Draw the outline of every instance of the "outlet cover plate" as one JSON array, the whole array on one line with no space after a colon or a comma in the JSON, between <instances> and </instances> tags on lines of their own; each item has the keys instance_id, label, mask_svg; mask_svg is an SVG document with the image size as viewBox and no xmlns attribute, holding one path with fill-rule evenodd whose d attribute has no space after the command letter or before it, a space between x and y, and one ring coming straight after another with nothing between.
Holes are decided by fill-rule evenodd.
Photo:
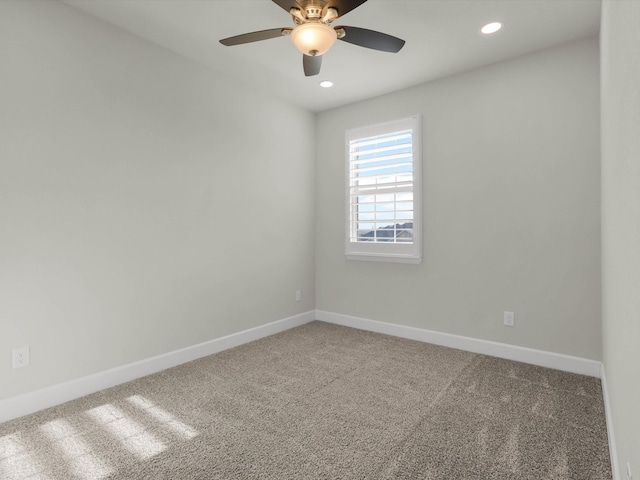
<instances>
[{"instance_id":1,"label":"outlet cover plate","mask_svg":"<svg viewBox=\"0 0 640 480\"><path fill-rule=\"evenodd\" d=\"M29 355L29 346L22 347L13 349L12 354L12 363L14 369L20 368L28 366L30 362Z\"/></svg>"},{"instance_id":2,"label":"outlet cover plate","mask_svg":"<svg viewBox=\"0 0 640 480\"><path fill-rule=\"evenodd\" d=\"M503 322L505 326L513 327L514 325L515 320L515 316L514 312L508 311L504 311L504 313Z\"/></svg>"}]
</instances>

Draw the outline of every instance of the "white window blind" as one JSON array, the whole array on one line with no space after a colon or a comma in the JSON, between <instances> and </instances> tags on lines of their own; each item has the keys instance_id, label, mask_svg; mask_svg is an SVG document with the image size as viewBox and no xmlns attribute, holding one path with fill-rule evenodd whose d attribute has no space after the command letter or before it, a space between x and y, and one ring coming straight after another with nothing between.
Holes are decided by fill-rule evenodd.
<instances>
[{"instance_id":1,"label":"white window blind","mask_svg":"<svg viewBox=\"0 0 640 480\"><path fill-rule=\"evenodd\" d=\"M385 124L349 130L346 137L347 159L347 246L346 253L349 258L394 261L408 260L414 263L421 258L419 214L420 198L419 191L420 181L420 138L419 117L415 116Z\"/></svg>"}]
</instances>

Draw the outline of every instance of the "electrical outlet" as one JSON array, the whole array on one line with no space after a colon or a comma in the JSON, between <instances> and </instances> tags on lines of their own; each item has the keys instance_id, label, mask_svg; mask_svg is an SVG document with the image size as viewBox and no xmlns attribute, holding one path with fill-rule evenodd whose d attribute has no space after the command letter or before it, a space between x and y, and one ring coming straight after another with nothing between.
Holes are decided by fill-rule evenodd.
<instances>
[{"instance_id":1,"label":"electrical outlet","mask_svg":"<svg viewBox=\"0 0 640 480\"><path fill-rule=\"evenodd\" d=\"M626 480L632 480L631 466L629 461L627 464Z\"/></svg>"},{"instance_id":2,"label":"electrical outlet","mask_svg":"<svg viewBox=\"0 0 640 480\"><path fill-rule=\"evenodd\" d=\"M301 291L299 288L295 293L295 298L296 302L300 302L301 300Z\"/></svg>"},{"instance_id":3,"label":"electrical outlet","mask_svg":"<svg viewBox=\"0 0 640 480\"><path fill-rule=\"evenodd\" d=\"M13 369L21 368L28 366L30 362L29 355L29 346L22 347L13 349L13 353L12 357L13 363Z\"/></svg>"},{"instance_id":4,"label":"electrical outlet","mask_svg":"<svg viewBox=\"0 0 640 480\"><path fill-rule=\"evenodd\" d=\"M506 311L504 311L503 324L506 326L512 327L514 326L515 316L514 312Z\"/></svg>"}]
</instances>

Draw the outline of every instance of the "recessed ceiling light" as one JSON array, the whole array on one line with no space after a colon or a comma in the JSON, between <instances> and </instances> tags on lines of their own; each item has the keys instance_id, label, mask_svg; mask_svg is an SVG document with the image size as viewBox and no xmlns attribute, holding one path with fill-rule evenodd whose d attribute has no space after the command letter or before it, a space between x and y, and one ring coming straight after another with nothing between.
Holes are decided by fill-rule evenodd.
<instances>
[{"instance_id":1,"label":"recessed ceiling light","mask_svg":"<svg viewBox=\"0 0 640 480\"><path fill-rule=\"evenodd\" d=\"M485 25L480 29L482 33L487 35L492 34L498 31L502 28L503 24L500 22L492 22Z\"/></svg>"},{"instance_id":2,"label":"recessed ceiling light","mask_svg":"<svg viewBox=\"0 0 640 480\"><path fill-rule=\"evenodd\" d=\"M321 81L319 85L324 88L329 88L333 86L333 82L329 81Z\"/></svg>"}]
</instances>

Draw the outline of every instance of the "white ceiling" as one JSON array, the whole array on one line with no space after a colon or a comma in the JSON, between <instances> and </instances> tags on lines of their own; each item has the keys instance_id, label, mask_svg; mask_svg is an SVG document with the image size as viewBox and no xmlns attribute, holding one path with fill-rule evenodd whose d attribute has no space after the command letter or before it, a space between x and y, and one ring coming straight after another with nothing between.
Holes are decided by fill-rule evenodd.
<instances>
[{"instance_id":1,"label":"white ceiling","mask_svg":"<svg viewBox=\"0 0 640 480\"><path fill-rule=\"evenodd\" d=\"M230 47L221 46L219 39L253 31L293 25L290 15L270 0L62 0L67 4L207 66L248 86L268 92L314 112L343 105L510 58L539 49L599 34L600 0L371 0L337 20L333 25L348 25L377 30L407 40L404 48L396 54L375 51L338 41L324 57L321 74L305 78L302 68L302 56L287 37ZM504 29L491 37L479 34L481 25L494 20L504 21ZM329 89L319 88L319 80L332 80L335 85Z\"/></svg>"}]
</instances>

